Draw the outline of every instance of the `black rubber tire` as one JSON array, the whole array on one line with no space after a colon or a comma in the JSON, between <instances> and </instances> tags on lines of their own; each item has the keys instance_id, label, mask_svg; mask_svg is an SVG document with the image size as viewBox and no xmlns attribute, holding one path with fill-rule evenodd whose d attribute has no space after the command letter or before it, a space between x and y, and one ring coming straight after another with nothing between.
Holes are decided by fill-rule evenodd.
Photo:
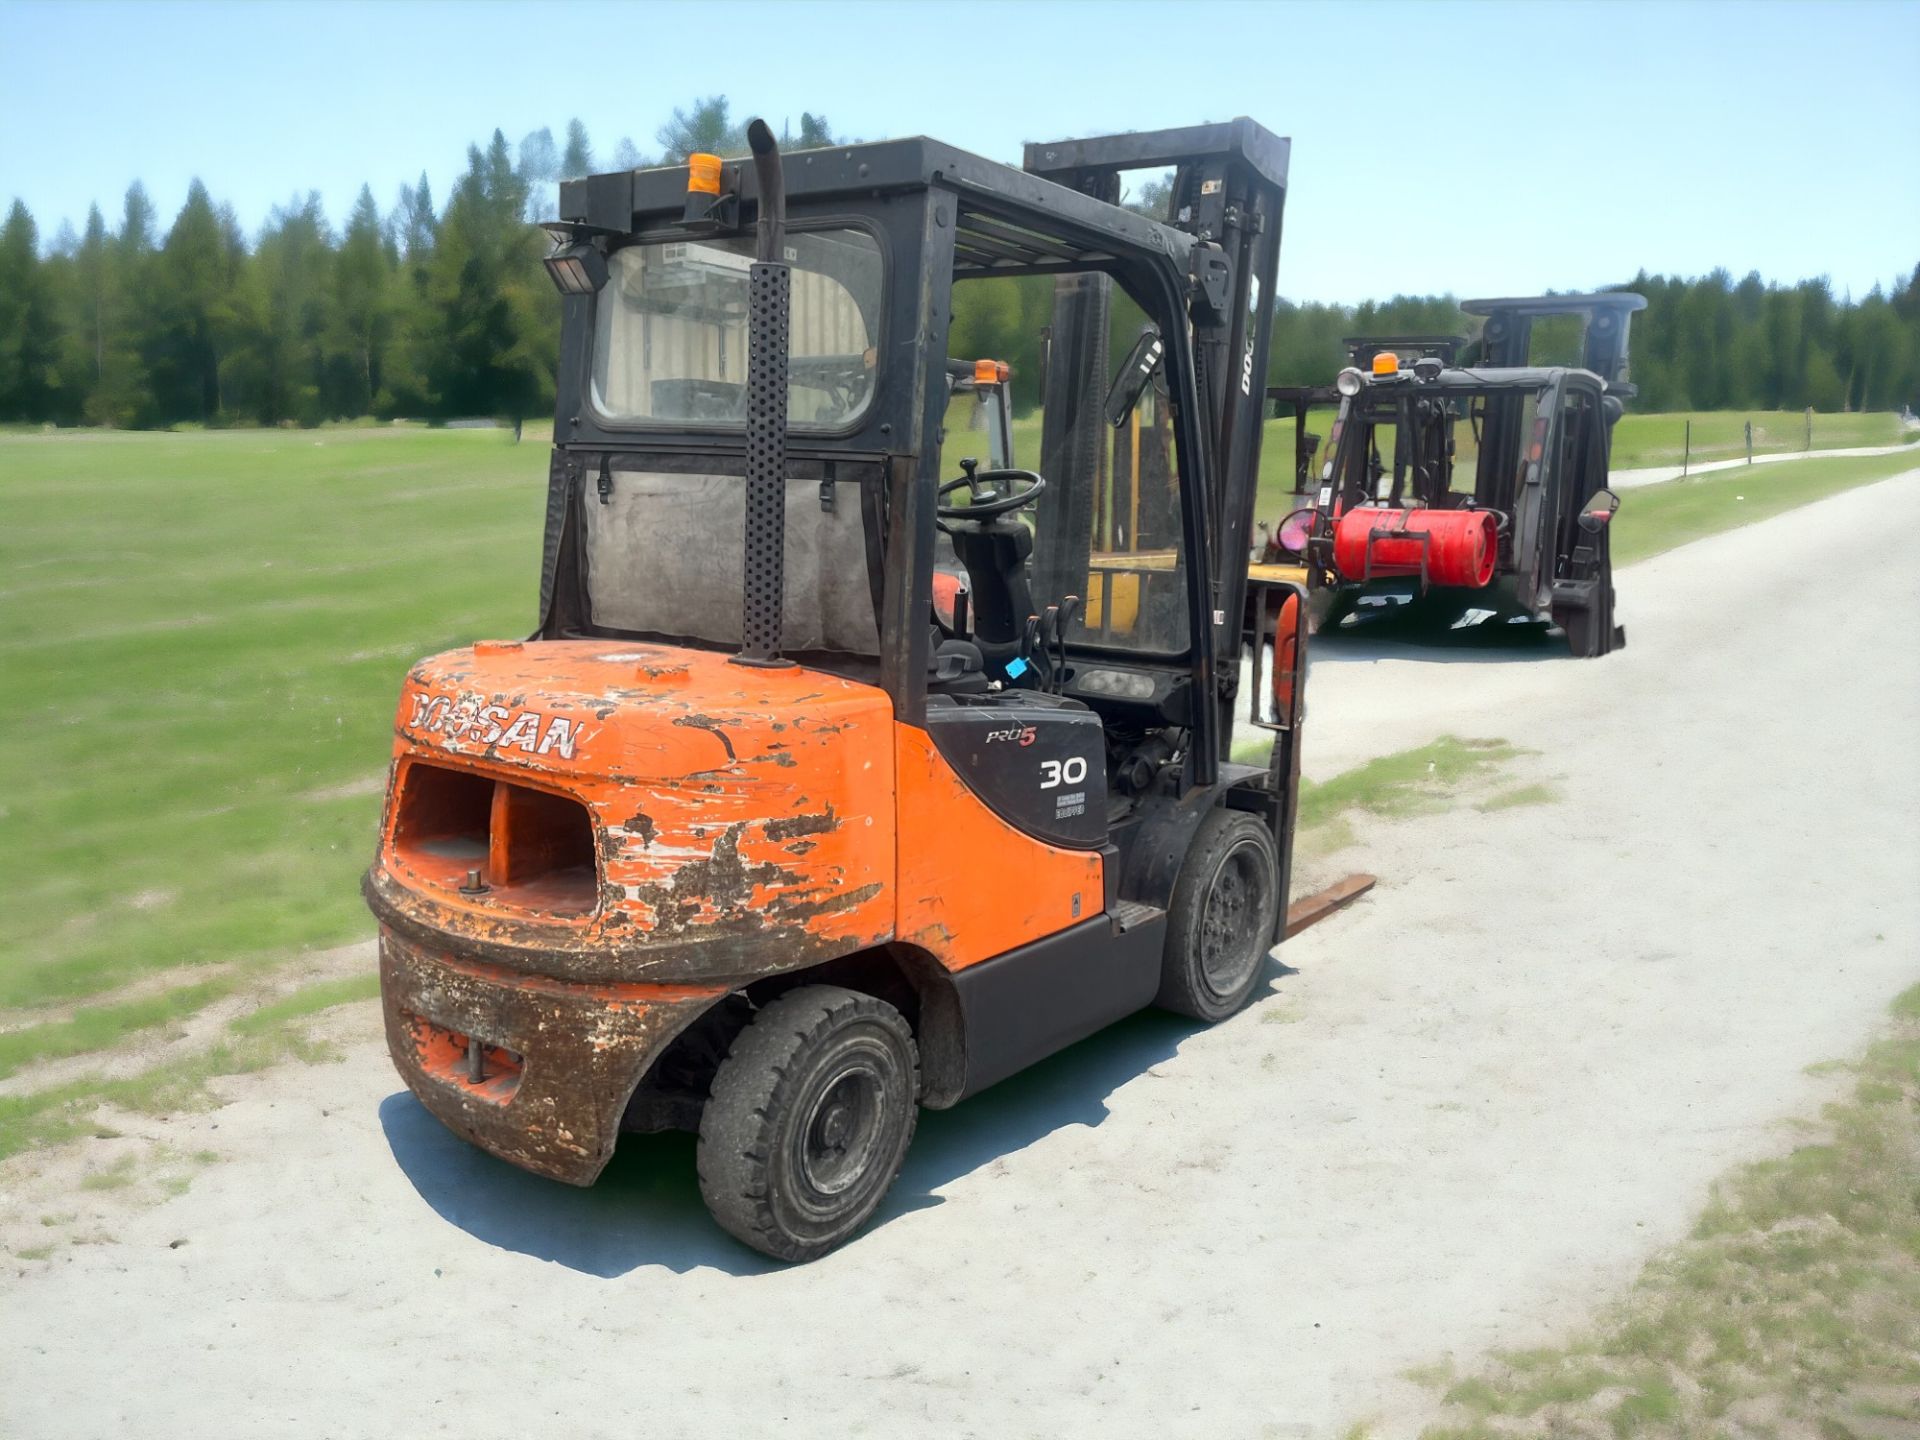
<instances>
[{"instance_id":1,"label":"black rubber tire","mask_svg":"<svg viewBox=\"0 0 1920 1440\"><path fill-rule=\"evenodd\" d=\"M779 1260L806 1261L825 1255L853 1236L874 1213L897 1177L918 1119L918 1054L910 1028L895 1008L868 995L831 985L809 985L787 992L763 1007L739 1034L717 1070L700 1122L697 1161L702 1196L717 1223L744 1243Z\"/></svg>"},{"instance_id":2,"label":"black rubber tire","mask_svg":"<svg viewBox=\"0 0 1920 1440\"><path fill-rule=\"evenodd\" d=\"M1252 994L1275 938L1280 899L1278 853L1271 833L1261 819L1244 812L1216 808L1200 824L1176 882L1170 909L1157 1006L1209 1024L1226 1018L1241 1009Z\"/></svg>"}]
</instances>

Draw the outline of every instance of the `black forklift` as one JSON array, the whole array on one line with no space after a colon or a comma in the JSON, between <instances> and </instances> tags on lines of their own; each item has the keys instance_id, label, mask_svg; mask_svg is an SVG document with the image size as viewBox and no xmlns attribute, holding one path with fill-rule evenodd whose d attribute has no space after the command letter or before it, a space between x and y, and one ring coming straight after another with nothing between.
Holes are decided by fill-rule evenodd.
<instances>
[{"instance_id":1,"label":"black forklift","mask_svg":"<svg viewBox=\"0 0 1920 1440\"><path fill-rule=\"evenodd\" d=\"M1031 146L1020 170L920 138L780 155L764 123L748 127L753 156L566 181L546 265L564 300L538 625L528 640L481 642L416 664L401 698L381 850L363 888L378 919L389 1050L414 1094L446 1125L509 1162L569 1184L592 1184L624 1131L696 1130L702 1191L720 1225L768 1255L809 1260L846 1241L874 1213L899 1170L920 1106L944 1108L1135 1010L1155 1004L1208 1023L1233 1015L1252 995L1285 916L1299 770L1307 611L1298 585L1261 586L1258 685L1240 694L1241 623L1289 142L1240 121ZM1015 418L1001 361L949 353L955 306L1005 284L1051 288L1038 413ZM1144 167L1175 172L1171 224L1120 206L1121 176ZM1277 732L1267 765L1230 763L1240 721ZM1033 469L1013 465L1016 424L1038 434Z\"/></svg>"},{"instance_id":2,"label":"black forklift","mask_svg":"<svg viewBox=\"0 0 1920 1440\"><path fill-rule=\"evenodd\" d=\"M1326 435L1311 428L1317 411L1337 411L1345 397L1332 381L1317 386L1269 386L1265 393L1275 420L1291 420L1294 434L1293 482L1289 506L1277 522L1256 521L1256 531L1262 538L1253 558L1257 574L1261 567L1301 566L1312 525L1318 468L1316 461ZM1340 342L1347 353L1348 366L1368 370L1375 355L1390 350L1406 365L1418 357L1437 355L1450 362L1464 341L1454 336L1347 336ZM1297 577L1305 584L1306 574L1302 568Z\"/></svg>"},{"instance_id":3,"label":"black forklift","mask_svg":"<svg viewBox=\"0 0 1920 1440\"><path fill-rule=\"evenodd\" d=\"M1626 643L1616 619L1607 526L1619 503L1608 482L1612 428L1635 391L1628 377L1629 319L1647 303L1634 293L1469 300L1460 308L1484 320L1478 337L1380 336L1348 340L1350 361L1330 387L1334 412L1315 492L1299 494L1300 505L1276 527L1267 560L1303 566L1318 629L1360 621L1372 614L1425 615L1452 629L1492 623L1557 626L1574 656L1597 657ZM1330 400L1317 388L1273 397L1303 410Z\"/></svg>"}]
</instances>

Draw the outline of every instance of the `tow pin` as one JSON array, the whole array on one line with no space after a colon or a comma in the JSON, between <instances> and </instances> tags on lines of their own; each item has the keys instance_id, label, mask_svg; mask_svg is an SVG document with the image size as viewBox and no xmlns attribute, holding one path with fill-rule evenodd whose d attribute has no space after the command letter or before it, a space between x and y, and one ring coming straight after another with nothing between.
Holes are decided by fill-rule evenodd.
<instances>
[{"instance_id":1,"label":"tow pin","mask_svg":"<svg viewBox=\"0 0 1920 1440\"><path fill-rule=\"evenodd\" d=\"M462 895L478 895L486 893L490 890L490 886L483 880L481 870L476 868L467 871L467 881L458 889Z\"/></svg>"}]
</instances>

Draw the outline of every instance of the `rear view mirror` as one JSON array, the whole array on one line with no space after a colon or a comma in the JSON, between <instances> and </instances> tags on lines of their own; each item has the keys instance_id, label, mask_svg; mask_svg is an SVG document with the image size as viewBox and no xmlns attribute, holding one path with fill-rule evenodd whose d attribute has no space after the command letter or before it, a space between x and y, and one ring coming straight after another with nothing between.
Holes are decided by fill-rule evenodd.
<instances>
[{"instance_id":1,"label":"rear view mirror","mask_svg":"<svg viewBox=\"0 0 1920 1440\"><path fill-rule=\"evenodd\" d=\"M1610 522L1620 503L1618 496L1610 490L1603 488L1592 495L1583 503L1579 517L1579 526L1588 533L1597 533Z\"/></svg>"},{"instance_id":2,"label":"rear view mirror","mask_svg":"<svg viewBox=\"0 0 1920 1440\"><path fill-rule=\"evenodd\" d=\"M1255 588L1255 623L1250 721L1255 727L1271 730L1296 730L1301 716L1307 655L1307 608L1305 592L1298 584L1258 584Z\"/></svg>"},{"instance_id":3,"label":"rear view mirror","mask_svg":"<svg viewBox=\"0 0 1920 1440\"><path fill-rule=\"evenodd\" d=\"M1286 554L1297 559L1304 556L1318 512L1312 508L1301 508L1291 512L1282 521L1277 532L1278 547Z\"/></svg>"},{"instance_id":4,"label":"rear view mirror","mask_svg":"<svg viewBox=\"0 0 1920 1440\"><path fill-rule=\"evenodd\" d=\"M1164 346L1157 332L1149 328L1142 332L1114 379L1106 399L1105 412L1108 423L1116 429L1124 424L1139 400L1164 354Z\"/></svg>"}]
</instances>

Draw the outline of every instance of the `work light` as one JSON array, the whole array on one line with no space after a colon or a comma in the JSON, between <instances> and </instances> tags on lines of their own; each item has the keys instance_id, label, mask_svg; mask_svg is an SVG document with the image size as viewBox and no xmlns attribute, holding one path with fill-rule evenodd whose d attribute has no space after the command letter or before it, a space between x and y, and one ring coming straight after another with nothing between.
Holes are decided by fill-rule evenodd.
<instances>
[{"instance_id":1,"label":"work light","mask_svg":"<svg viewBox=\"0 0 1920 1440\"><path fill-rule=\"evenodd\" d=\"M1355 367L1348 367L1341 370L1336 377L1335 388L1339 395L1350 398L1359 394L1363 383L1362 371Z\"/></svg>"},{"instance_id":2,"label":"work light","mask_svg":"<svg viewBox=\"0 0 1920 1440\"><path fill-rule=\"evenodd\" d=\"M585 295L594 293L606 279L607 269L605 257L590 243L577 243L558 247L544 259L544 263L559 290L564 294Z\"/></svg>"}]
</instances>

